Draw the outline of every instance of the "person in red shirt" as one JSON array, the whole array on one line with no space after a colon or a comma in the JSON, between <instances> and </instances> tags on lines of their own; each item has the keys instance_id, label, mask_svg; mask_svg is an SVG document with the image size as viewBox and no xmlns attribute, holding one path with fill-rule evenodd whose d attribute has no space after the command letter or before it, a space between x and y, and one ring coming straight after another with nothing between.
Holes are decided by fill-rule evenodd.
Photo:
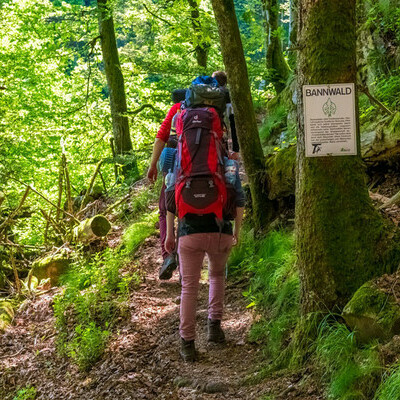
<instances>
[{"instance_id":1,"label":"person in red shirt","mask_svg":"<svg viewBox=\"0 0 400 400\"><path fill-rule=\"evenodd\" d=\"M181 103L184 99L185 89L172 91L172 97L174 104L170 109L167 114L159 129L154 143L150 166L147 173L147 177L152 184L157 178L158 172L157 167L157 163L163 150L169 139L174 116L181 111ZM174 270L177 267L176 254L169 254L165 249L164 244L166 236L166 216L167 212L165 202L165 182L163 182L159 200L159 212L160 240L163 263L160 269L159 276L160 279L170 279Z\"/></svg>"},{"instance_id":2,"label":"person in red shirt","mask_svg":"<svg viewBox=\"0 0 400 400\"><path fill-rule=\"evenodd\" d=\"M158 173L157 168L157 163L162 152L169 138L173 118L181 108L181 103L177 102L171 107L166 116L159 129L153 146L153 150L149 170L148 168L147 176L150 182L154 182L157 178Z\"/></svg>"}]
</instances>

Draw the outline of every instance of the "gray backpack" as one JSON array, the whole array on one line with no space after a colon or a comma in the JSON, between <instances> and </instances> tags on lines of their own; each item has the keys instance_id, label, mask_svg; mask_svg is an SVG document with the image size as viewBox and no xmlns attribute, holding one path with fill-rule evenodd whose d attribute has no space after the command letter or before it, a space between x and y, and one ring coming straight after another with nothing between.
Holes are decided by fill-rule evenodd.
<instances>
[{"instance_id":1,"label":"gray backpack","mask_svg":"<svg viewBox=\"0 0 400 400\"><path fill-rule=\"evenodd\" d=\"M226 96L224 88L217 87L207 84L192 84L186 92L185 104L187 108L191 108L208 106L216 109L219 114L223 114L225 110L226 104Z\"/></svg>"}]
</instances>

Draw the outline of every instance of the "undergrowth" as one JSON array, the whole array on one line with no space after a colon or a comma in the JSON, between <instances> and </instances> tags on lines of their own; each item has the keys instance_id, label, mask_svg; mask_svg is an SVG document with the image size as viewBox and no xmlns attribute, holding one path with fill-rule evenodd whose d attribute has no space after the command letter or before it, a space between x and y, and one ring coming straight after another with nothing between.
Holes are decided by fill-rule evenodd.
<instances>
[{"instance_id":1,"label":"undergrowth","mask_svg":"<svg viewBox=\"0 0 400 400\"><path fill-rule=\"evenodd\" d=\"M67 273L61 278L65 288L62 294L56 297L54 305L54 311L56 319L57 339L57 348L60 354L69 357L78 365L81 370L88 370L102 356L113 327L118 318L122 318L127 312L126 303L128 299L129 289L139 283L140 277L138 273L130 270L128 274L122 275L121 270L129 261L132 254L148 236L154 233L156 213L147 214L127 228L122 240L122 245L117 250L109 249L88 257L83 248L77 252L74 262Z\"/></svg>"},{"instance_id":2,"label":"undergrowth","mask_svg":"<svg viewBox=\"0 0 400 400\"><path fill-rule=\"evenodd\" d=\"M332 316L327 316L320 325L317 339L315 345L315 354L316 364L322 372L321 381L326 385L327 394L329 399L372 399L380 380L382 369L377 348L377 343L372 343L368 345L362 346L357 343L354 332L350 332L345 325L336 321L332 323Z\"/></svg>"},{"instance_id":3,"label":"undergrowth","mask_svg":"<svg viewBox=\"0 0 400 400\"><path fill-rule=\"evenodd\" d=\"M158 212L157 210L149 214L146 214L136 222L128 227L125 232L122 239L124 247L128 253L133 253L147 237L154 233L155 227L154 229L155 224L158 219Z\"/></svg>"},{"instance_id":4,"label":"undergrowth","mask_svg":"<svg viewBox=\"0 0 400 400\"><path fill-rule=\"evenodd\" d=\"M34 400L36 399L37 391L34 387L30 386L28 386L17 391L16 395L14 396L13 400Z\"/></svg>"},{"instance_id":5,"label":"undergrowth","mask_svg":"<svg viewBox=\"0 0 400 400\"><path fill-rule=\"evenodd\" d=\"M390 371L384 375L383 380L377 391L375 395L374 400L385 400L400 399L400 364L396 364Z\"/></svg>"},{"instance_id":6,"label":"undergrowth","mask_svg":"<svg viewBox=\"0 0 400 400\"><path fill-rule=\"evenodd\" d=\"M286 107L283 105L279 105L269 111L268 117L265 121L261 127L260 132L260 136L262 143L266 144L270 137L276 135L281 129L286 127L287 111Z\"/></svg>"},{"instance_id":7,"label":"undergrowth","mask_svg":"<svg viewBox=\"0 0 400 400\"><path fill-rule=\"evenodd\" d=\"M284 231L274 231L264 238L254 240L252 230L244 230L240 245L233 249L229 262L230 272L233 277L243 275L249 277L249 288L243 293L249 300L248 307L253 307L257 314L257 322L252 326L249 336L249 340L263 345L265 354L272 359L276 358L287 344L292 330L299 315L298 305L299 301L299 280L297 271L294 266L294 254L293 250L294 240L293 233Z\"/></svg>"},{"instance_id":8,"label":"undergrowth","mask_svg":"<svg viewBox=\"0 0 400 400\"><path fill-rule=\"evenodd\" d=\"M89 369L101 356L105 348L112 326L116 319L123 311L123 302L127 299L129 285L132 280L139 280L136 275L121 277L119 270L123 262L124 254L108 249L102 253L98 253L87 259L82 251L70 268L68 274L64 275L62 281L65 286L63 293L55 299L54 310L56 319L57 339L57 348L60 354L69 356L83 370Z\"/></svg>"},{"instance_id":9,"label":"undergrowth","mask_svg":"<svg viewBox=\"0 0 400 400\"><path fill-rule=\"evenodd\" d=\"M249 340L262 346L265 357L260 369L260 373L249 378L249 383L262 379L276 369L300 367L290 364L291 357L290 353L293 335L300 316L300 286L298 272L295 267L294 242L294 234L286 231L273 231L263 238L255 238L252 230L244 229L240 244L233 249L229 262L229 273L231 278L239 282L244 280L249 282L248 289L243 293L248 300L248 306L255 310L255 321L249 333ZM311 357L307 363L313 376L325 390L328 399L346 400L365 399L386 400L400 398L400 368L392 371L387 376L374 398L376 390L379 385L383 372L377 343L362 345L357 343L354 333L332 315L328 315L319 325L317 338L311 345L309 353Z\"/></svg>"},{"instance_id":10,"label":"undergrowth","mask_svg":"<svg viewBox=\"0 0 400 400\"><path fill-rule=\"evenodd\" d=\"M159 194L161 190L162 182L161 176L159 176L154 186L150 188L146 186L142 188L137 189L132 195L130 200L121 204L118 209L119 209L118 216L121 221L130 221L139 219L147 215L150 206L158 201ZM125 185L120 187L114 195L117 199L118 198L125 196L130 189L130 188Z\"/></svg>"}]
</instances>

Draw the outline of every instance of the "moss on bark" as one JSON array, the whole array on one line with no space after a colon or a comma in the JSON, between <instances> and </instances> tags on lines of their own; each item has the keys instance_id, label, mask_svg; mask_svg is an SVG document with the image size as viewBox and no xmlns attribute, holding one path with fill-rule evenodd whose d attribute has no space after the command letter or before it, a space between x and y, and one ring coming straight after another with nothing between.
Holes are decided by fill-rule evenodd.
<instances>
[{"instance_id":1,"label":"moss on bark","mask_svg":"<svg viewBox=\"0 0 400 400\"><path fill-rule=\"evenodd\" d=\"M110 93L110 104L114 138L115 142L116 154L125 154L133 150L129 129L129 124L127 116L127 110L126 97L124 85L124 80L120 64L116 42L114 25L112 13L112 2L108 0L97 0L98 8L99 31L101 39L101 43L105 72Z\"/></svg>"},{"instance_id":2,"label":"moss on bark","mask_svg":"<svg viewBox=\"0 0 400 400\"><path fill-rule=\"evenodd\" d=\"M269 79L274 86L277 93L279 93L286 87L286 83L289 76L290 69L283 55L283 51L281 39L278 28L279 28L279 18L280 12L278 0L265 0L265 8L267 12L268 36L268 45L266 55L266 62Z\"/></svg>"},{"instance_id":3,"label":"moss on bark","mask_svg":"<svg viewBox=\"0 0 400 400\"><path fill-rule=\"evenodd\" d=\"M267 158L266 162L266 166L268 185L268 199L273 200L282 197L293 195L295 190L295 176L296 154L296 146L290 146L289 148L283 149Z\"/></svg>"}]
</instances>

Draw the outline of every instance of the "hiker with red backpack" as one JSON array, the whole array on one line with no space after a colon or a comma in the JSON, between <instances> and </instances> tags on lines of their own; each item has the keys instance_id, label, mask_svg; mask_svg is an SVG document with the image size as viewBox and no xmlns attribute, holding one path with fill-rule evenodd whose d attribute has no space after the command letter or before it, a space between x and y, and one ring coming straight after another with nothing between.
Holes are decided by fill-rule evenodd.
<instances>
[{"instance_id":1,"label":"hiker with red backpack","mask_svg":"<svg viewBox=\"0 0 400 400\"><path fill-rule=\"evenodd\" d=\"M175 147L176 142L175 137L175 122L179 113L185 106L185 97L188 89L177 89L172 92L172 99L174 104L167 114L158 132L154 143L151 161L147 176L150 182L154 182L158 176L157 164L161 172L165 175L170 169L174 154L171 148ZM159 278L163 280L170 279L178 263L176 253L168 254L165 249L164 244L166 233L166 217L165 194L165 184L163 183L159 199L159 216L160 238L161 250L163 261L159 271ZM233 146L233 153L230 154L230 158L237 160L239 148L237 142L236 133L233 115L230 111L232 107L225 103L227 109L223 110L221 101L219 100L220 111L221 120L225 110L225 118L229 120L228 124L230 128ZM212 76L217 82L220 89L225 95L224 102L230 103L229 93L226 87L227 79L225 72L221 71L215 71Z\"/></svg>"},{"instance_id":2,"label":"hiker with red backpack","mask_svg":"<svg viewBox=\"0 0 400 400\"><path fill-rule=\"evenodd\" d=\"M195 343L196 307L199 282L204 257L206 253L209 261L209 279L208 342L213 343L224 343L225 337L221 324L223 309L225 274L225 267L232 245L237 243L243 214L245 200L239 177L239 168L236 161L228 159L222 142L223 132L221 119L225 95L212 77L199 77L193 83L186 96L186 108L178 115L176 127L178 142L174 171L170 171L166 177L167 219L167 234L164 248L170 253L177 247L178 252L182 286L179 331L181 339L180 353L184 361L193 362L196 358ZM178 215L178 244L176 245L174 230L174 215ZM231 220L235 221L233 229Z\"/></svg>"}]
</instances>

